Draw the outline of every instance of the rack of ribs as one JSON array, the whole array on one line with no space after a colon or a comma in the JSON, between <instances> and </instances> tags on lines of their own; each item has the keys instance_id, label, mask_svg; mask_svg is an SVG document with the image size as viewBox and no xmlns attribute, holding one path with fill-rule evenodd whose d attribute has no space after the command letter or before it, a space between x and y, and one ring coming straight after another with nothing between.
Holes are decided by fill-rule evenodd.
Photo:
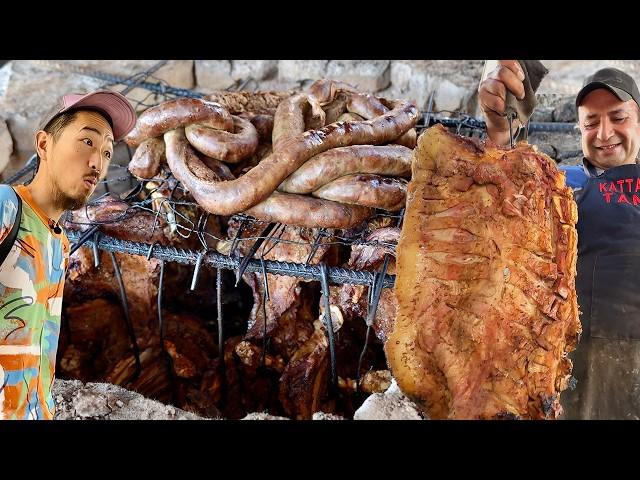
<instances>
[{"instance_id":1,"label":"rack of ribs","mask_svg":"<svg viewBox=\"0 0 640 480\"><path fill-rule=\"evenodd\" d=\"M523 141L512 150L451 134L438 124L422 134L414 154L404 222L397 250L395 293L398 301L398 316L385 345L386 358L400 388L432 419L486 419L503 418L548 419L561 416L560 394L570 383L572 365L566 354L575 349L581 332L575 287L577 244L577 208L563 176L551 159Z\"/></svg>"}]
</instances>

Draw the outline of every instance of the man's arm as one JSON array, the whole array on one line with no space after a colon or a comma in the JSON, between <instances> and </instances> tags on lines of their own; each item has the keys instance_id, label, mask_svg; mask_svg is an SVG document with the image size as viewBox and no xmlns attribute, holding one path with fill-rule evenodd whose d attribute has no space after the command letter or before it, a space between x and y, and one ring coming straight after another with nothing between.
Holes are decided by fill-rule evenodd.
<instances>
[{"instance_id":1,"label":"man's arm","mask_svg":"<svg viewBox=\"0 0 640 480\"><path fill-rule=\"evenodd\" d=\"M1 184L0 187L0 245L10 233L16 219L17 209L18 206L17 195L13 189L8 185Z\"/></svg>"},{"instance_id":2,"label":"man's arm","mask_svg":"<svg viewBox=\"0 0 640 480\"><path fill-rule=\"evenodd\" d=\"M478 90L478 99L480 107L484 114L487 127L487 135L491 140L499 145L508 145L510 140L508 119L504 116L506 105L507 90L511 92L519 100L524 99L525 91L523 81L525 77L518 60L500 60L497 65L480 84Z\"/></svg>"}]
</instances>

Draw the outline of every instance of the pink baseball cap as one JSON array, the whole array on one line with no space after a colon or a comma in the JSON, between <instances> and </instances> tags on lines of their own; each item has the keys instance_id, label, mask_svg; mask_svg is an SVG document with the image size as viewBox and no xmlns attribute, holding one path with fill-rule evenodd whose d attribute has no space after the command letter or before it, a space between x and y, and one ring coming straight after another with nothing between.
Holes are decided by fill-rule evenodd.
<instances>
[{"instance_id":1,"label":"pink baseball cap","mask_svg":"<svg viewBox=\"0 0 640 480\"><path fill-rule=\"evenodd\" d=\"M89 109L95 109L105 114L111 121L115 141L122 139L135 125L137 117L134 108L126 98L121 94L114 91L106 90L100 90L84 94L71 94L65 95L59 98L57 104L48 111L43 117L39 125L39 130L43 130L51 120L60 114L72 109L76 109L85 107Z\"/></svg>"}]
</instances>

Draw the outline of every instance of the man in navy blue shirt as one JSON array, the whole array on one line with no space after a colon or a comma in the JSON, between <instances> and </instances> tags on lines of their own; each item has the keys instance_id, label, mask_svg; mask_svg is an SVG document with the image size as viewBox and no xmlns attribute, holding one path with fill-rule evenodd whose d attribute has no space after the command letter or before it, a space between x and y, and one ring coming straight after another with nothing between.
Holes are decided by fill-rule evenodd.
<instances>
[{"instance_id":1,"label":"man in navy blue shirt","mask_svg":"<svg viewBox=\"0 0 640 480\"><path fill-rule=\"evenodd\" d=\"M562 401L567 419L640 419L640 166L637 159L640 146L640 93L634 79L618 69L604 68L588 77L576 98L584 159L582 166L560 167L565 171L567 185L573 189L578 208L578 256L576 285L583 329L581 340L576 351L571 356L574 363L573 374L578 381L576 390L563 392ZM479 102L486 119L488 138L503 146L509 144L509 127L504 113L507 90L520 99L524 98L524 74L518 61L501 61L479 86Z\"/></svg>"}]
</instances>

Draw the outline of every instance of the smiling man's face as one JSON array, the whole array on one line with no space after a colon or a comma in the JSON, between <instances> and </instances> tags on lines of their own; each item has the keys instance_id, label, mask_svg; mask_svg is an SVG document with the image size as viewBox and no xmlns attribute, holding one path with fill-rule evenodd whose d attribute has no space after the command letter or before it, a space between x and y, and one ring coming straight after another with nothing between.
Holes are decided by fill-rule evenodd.
<instances>
[{"instance_id":1,"label":"smiling man's face","mask_svg":"<svg viewBox=\"0 0 640 480\"><path fill-rule=\"evenodd\" d=\"M585 157L598 168L606 169L621 165L635 163L640 146L640 122L638 105L632 100L623 102L606 88L599 88L591 92L585 97L578 109L578 114L582 139L582 147Z\"/></svg>"}]
</instances>

